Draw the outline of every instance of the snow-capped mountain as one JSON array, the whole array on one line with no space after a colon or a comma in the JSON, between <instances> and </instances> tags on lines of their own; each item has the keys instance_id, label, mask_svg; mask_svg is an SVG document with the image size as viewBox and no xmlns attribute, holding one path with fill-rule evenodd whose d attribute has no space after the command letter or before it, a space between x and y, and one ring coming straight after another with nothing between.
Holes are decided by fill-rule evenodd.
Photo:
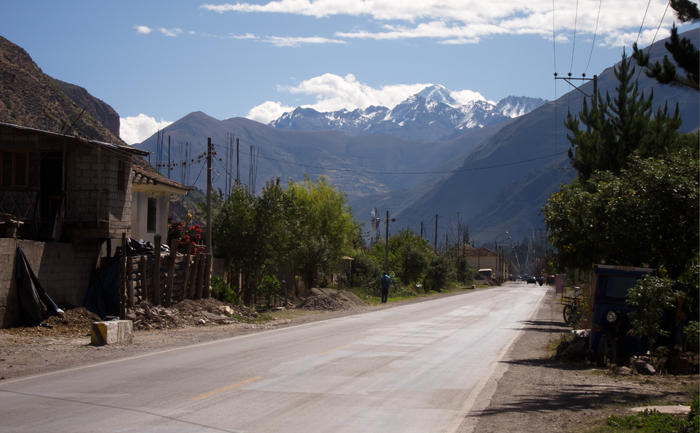
<instances>
[{"instance_id":1,"label":"snow-capped mountain","mask_svg":"<svg viewBox=\"0 0 700 433\"><path fill-rule=\"evenodd\" d=\"M525 114L547 102L539 98L509 96L496 104L483 100L471 101L463 105L455 100L444 86L435 85L428 87L403 101L393 108L370 106L365 109L345 110L330 112L319 112L313 109L298 107L294 111L285 113L268 125L281 129L312 131L337 131L350 135L391 135L418 141L444 140L449 139L475 128L479 128L494 124Z\"/></svg>"}]
</instances>

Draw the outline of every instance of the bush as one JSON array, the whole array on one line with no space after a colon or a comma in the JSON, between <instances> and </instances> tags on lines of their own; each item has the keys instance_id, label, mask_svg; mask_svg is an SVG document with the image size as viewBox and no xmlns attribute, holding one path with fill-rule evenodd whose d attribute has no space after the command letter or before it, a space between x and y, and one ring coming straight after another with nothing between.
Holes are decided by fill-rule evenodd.
<instances>
[{"instance_id":1,"label":"bush","mask_svg":"<svg viewBox=\"0 0 700 433\"><path fill-rule=\"evenodd\" d=\"M381 290L380 281L382 273L380 265L373 260L369 255L361 251L357 251L353 258L351 269L350 285L353 287L359 287L364 289L364 294L370 296L381 296Z\"/></svg>"},{"instance_id":2,"label":"bush","mask_svg":"<svg viewBox=\"0 0 700 433\"><path fill-rule=\"evenodd\" d=\"M228 285L222 278L218 277L212 277L212 297L220 301L228 303L234 305L238 304L238 300L237 291L230 287Z\"/></svg>"},{"instance_id":3,"label":"bush","mask_svg":"<svg viewBox=\"0 0 700 433\"><path fill-rule=\"evenodd\" d=\"M428 270L424 279L424 287L426 292L433 290L439 292L446 288L449 283L455 280L456 274L452 259L446 254L432 257Z\"/></svg>"}]
</instances>

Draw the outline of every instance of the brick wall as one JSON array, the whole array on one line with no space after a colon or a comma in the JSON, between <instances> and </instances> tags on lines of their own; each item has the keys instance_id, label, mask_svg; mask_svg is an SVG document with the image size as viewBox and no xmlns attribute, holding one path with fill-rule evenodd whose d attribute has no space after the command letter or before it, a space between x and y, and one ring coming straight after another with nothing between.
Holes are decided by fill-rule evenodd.
<instances>
[{"instance_id":1,"label":"brick wall","mask_svg":"<svg viewBox=\"0 0 700 433\"><path fill-rule=\"evenodd\" d=\"M21 319L18 300L18 289L14 274L16 261L16 250L19 245L42 286L56 304L62 305L83 306L89 282L90 272L96 265L101 246L100 242L83 242L77 245L56 243L46 243L6 238L0 238L0 327L5 328L21 325Z\"/></svg>"}]
</instances>

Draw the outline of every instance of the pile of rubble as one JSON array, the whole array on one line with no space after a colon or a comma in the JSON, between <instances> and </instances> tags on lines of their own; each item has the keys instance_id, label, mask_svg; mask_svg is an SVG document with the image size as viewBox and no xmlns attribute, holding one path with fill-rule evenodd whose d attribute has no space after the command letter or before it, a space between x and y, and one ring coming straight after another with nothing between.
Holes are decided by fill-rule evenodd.
<instances>
[{"instance_id":1,"label":"pile of rubble","mask_svg":"<svg viewBox=\"0 0 700 433\"><path fill-rule=\"evenodd\" d=\"M20 327L0 330L3 334L21 337L47 337L80 338L89 337L91 326L93 322L100 321L100 317L81 306L80 308L66 309L63 315L59 316L52 316L43 321L40 326L32 327Z\"/></svg>"},{"instance_id":2,"label":"pile of rubble","mask_svg":"<svg viewBox=\"0 0 700 433\"><path fill-rule=\"evenodd\" d=\"M168 308L160 306L153 306L149 301L143 301L132 310L127 313L129 319L133 321L134 330L167 329L194 326L229 324L254 320L257 316L256 312L245 307L231 305L212 298L196 300L184 300Z\"/></svg>"},{"instance_id":3,"label":"pile of rubble","mask_svg":"<svg viewBox=\"0 0 700 433\"><path fill-rule=\"evenodd\" d=\"M361 299L351 292L325 288L312 288L299 295L294 301L295 308L307 310L333 311L357 309L366 305Z\"/></svg>"}]
</instances>

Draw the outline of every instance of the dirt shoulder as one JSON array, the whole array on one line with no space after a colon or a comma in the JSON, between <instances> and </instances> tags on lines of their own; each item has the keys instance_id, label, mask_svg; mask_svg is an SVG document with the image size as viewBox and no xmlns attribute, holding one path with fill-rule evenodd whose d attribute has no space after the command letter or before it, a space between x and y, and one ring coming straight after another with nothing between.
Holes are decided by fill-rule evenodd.
<instances>
[{"instance_id":1,"label":"dirt shoulder","mask_svg":"<svg viewBox=\"0 0 700 433\"><path fill-rule=\"evenodd\" d=\"M474 433L511 431L524 432L586 432L604 424L604 420L610 415L626 416L632 414L627 408L650 405L670 405L684 403L698 393L698 376L619 376L602 369L581 363L561 362L550 358L550 343L569 330L563 321L562 308L557 302L552 287L542 302L535 318L527 323L521 335L501 362L508 367L497 382L496 389L487 407L469 416L477 420Z\"/></svg>"}]
</instances>

